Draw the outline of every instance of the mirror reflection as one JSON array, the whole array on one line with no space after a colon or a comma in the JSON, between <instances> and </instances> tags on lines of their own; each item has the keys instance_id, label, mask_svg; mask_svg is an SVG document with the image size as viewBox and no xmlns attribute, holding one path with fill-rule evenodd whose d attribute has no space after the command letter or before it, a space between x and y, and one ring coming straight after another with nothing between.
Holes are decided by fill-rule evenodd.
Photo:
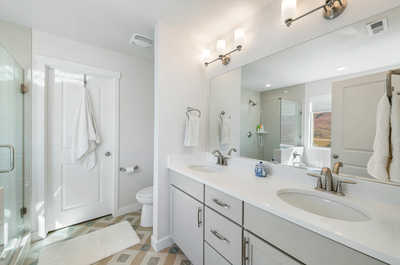
<instances>
[{"instance_id":1,"label":"mirror reflection","mask_svg":"<svg viewBox=\"0 0 400 265\"><path fill-rule=\"evenodd\" d=\"M214 78L211 82L210 91L210 123L209 130L210 148L226 150L232 147L238 148L240 156L298 167L318 172L324 167L340 166L340 174L367 178L373 180L400 183L400 167L397 162L400 151L396 144L400 138L400 109L397 105L400 98L400 70L400 54L395 52L400 46L400 9L397 8L289 49L264 58ZM218 116L222 111L226 117L225 123ZM225 142L221 146L221 138Z\"/></svg>"}]
</instances>

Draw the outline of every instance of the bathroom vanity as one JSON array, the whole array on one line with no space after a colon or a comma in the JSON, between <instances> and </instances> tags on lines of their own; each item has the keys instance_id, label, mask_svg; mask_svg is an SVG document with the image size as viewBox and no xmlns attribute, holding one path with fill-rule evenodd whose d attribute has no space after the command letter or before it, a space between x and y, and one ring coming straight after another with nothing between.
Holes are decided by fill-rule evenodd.
<instances>
[{"instance_id":1,"label":"bathroom vanity","mask_svg":"<svg viewBox=\"0 0 400 265\"><path fill-rule=\"evenodd\" d=\"M272 165L272 175L266 178L256 178L252 173L253 160L241 158L233 159L228 167L216 166L210 161L204 161L174 157L169 160L171 211L171 232L172 238L194 265L266 265L290 264L341 265L400 264L400 228L400 210L398 204L378 200L379 196L361 195L370 188L371 183L360 181L350 187L345 186L345 197L314 190L316 179L307 175L305 170L276 165ZM383 194L397 191L395 186L381 185Z\"/></svg>"}]
</instances>

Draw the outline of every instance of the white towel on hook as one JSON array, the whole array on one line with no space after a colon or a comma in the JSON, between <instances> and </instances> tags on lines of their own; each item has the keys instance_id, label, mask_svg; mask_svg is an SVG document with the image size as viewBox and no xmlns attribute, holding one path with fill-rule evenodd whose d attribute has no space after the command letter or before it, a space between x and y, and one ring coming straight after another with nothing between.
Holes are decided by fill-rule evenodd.
<instances>
[{"instance_id":1,"label":"white towel on hook","mask_svg":"<svg viewBox=\"0 0 400 265\"><path fill-rule=\"evenodd\" d=\"M373 155L371 156L367 165L367 170L369 174L375 178L387 181L389 179L388 168L390 160L390 128L391 106L388 98L386 94L380 99L377 107L376 124L376 133L373 148Z\"/></svg>"},{"instance_id":2,"label":"white towel on hook","mask_svg":"<svg viewBox=\"0 0 400 265\"><path fill-rule=\"evenodd\" d=\"M197 113L191 112L187 112L187 116L186 120L185 131L184 146L187 147L193 147L198 146L199 142L200 130L200 118Z\"/></svg>"},{"instance_id":3,"label":"white towel on hook","mask_svg":"<svg viewBox=\"0 0 400 265\"><path fill-rule=\"evenodd\" d=\"M87 169L93 169L96 165L96 151L97 147L101 142L98 130L97 130L92 103L89 90L85 87L82 87L82 97L80 105L78 109L74 118L73 146L72 147L73 157L75 161L80 161L84 163Z\"/></svg>"},{"instance_id":4,"label":"white towel on hook","mask_svg":"<svg viewBox=\"0 0 400 265\"><path fill-rule=\"evenodd\" d=\"M392 150L392 159L389 170L389 174L390 180L396 182L400 182L400 97L397 93L393 93L392 100L391 122L392 128L391 138Z\"/></svg>"},{"instance_id":5,"label":"white towel on hook","mask_svg":"<svg viewBox=\"0 0 400 265\"><path fill-rule=\"evenodd\" d=\"M231 117L226 114L221 116L219 129L220 145L221 150L224 151L228 149L231 145L232 141L231 130Z\"/></svg>"}]
</instances>

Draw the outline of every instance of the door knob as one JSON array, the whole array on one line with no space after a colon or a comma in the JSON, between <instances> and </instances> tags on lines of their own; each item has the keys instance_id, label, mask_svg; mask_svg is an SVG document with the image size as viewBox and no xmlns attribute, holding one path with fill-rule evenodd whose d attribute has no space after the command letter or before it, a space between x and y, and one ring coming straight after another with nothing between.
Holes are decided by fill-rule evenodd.
<instances>
[{"instance_id":1,"label":"door knob","mask_svg":"<svg viewBox=\"0 0 400 265\"><path fill-rule=\"evenodd\" d=\"M339 155L335 154L333 154L333 158L336 159L340 158L339 157Z\"/></svg>"},{"instance_id":2,"label":"door knob","mask_svg":"<svg viewBox=\"0 0 400 265\"><path fill-rule=\"evenodd\" d=\"M111 152L107 151L105 154L106 157L110 157L111 156Z\"/></svg>"}]
</instances>

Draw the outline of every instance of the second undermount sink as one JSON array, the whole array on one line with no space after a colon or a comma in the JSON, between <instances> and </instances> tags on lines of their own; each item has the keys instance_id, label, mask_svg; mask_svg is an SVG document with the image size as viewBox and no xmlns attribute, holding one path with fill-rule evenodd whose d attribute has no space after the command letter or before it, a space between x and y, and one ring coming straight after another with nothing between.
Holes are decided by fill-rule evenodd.
<instances>
[{"instance_id":1,"label":"second undermount sink","mask_svg":"<svg viewBox=\"0 0 400 265\"><path fill-rule=\"evenodd\" d=\"M311 213L325 217L346 221L355 222L361 222L370 220L370 217L360 210L339 201L331 198L323 194L319 194L319 192L315 192L303 190L289 189L284 189L277 192L278 197L287 203L297 208L299 208Z\"/></svg>"},{"instance_id":2,"label":"second undermount sink","mask_svg":"<svg viewBox=\"0 0 400 265\"><path fill-rule=\"evenodd\" d=\"M221 170L221 167L219 167L215 165L191 165L190 164L189 169L200 172L207 173L213 173L217 172Z\"/></svg>"}]
</instances>

